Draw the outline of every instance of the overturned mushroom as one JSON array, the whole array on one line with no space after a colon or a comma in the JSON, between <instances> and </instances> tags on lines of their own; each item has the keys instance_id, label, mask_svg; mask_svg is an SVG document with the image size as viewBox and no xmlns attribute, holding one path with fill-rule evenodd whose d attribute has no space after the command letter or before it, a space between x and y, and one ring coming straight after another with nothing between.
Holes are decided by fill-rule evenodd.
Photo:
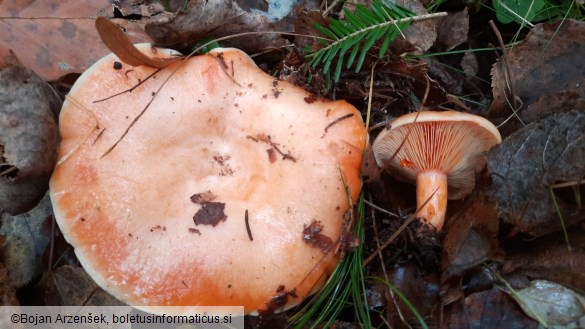
<instances>
[{"instance_id":1,"label":"overturned mushroom","mask_svg":"<svg viewBox=\"0 0 585 329\"><path fill-rule=\"evenodd\" d=\"M343 101L318 100L306 91L263 73L246 54L236 49L216 49L210 53L174 63L160 71L147 67L130 67L113 55L106 56L80 77L68 96L60 116L61 145L58 164L51 180L51 195L58 224L84 267L100 286L126 303L146 309L154 305L243 305L246 313L279 311L297 304L321 286L339 261L335 248L325 249L307 242L303 232L314 221L320 222L320 234L338 243L344 215L349 206L342 173L355 202L361 185L359 173L366 136L361 117L354 107ZM142 45L138 49L152 57L169 57L170 51ZM145 112L125 135L126 130L146 107Z\"/></svg>"},{"instance_id":2,"label":"overturned mushroom","mask_svg":"<svg viewBox=\"0 0 585 329\"><path fill-rule=\"evenodd\" d=\"M496 127L486 119L475 115L452 111L439 112L425 111L404 115L391 122L391 126L380 133L372 145L373 152L379 167L386 168L398 178L410 182L416 182L418 215L437 229L441 229L444 223L447 204L447 199L460 199L471 192L475 184L475 173L483 168L486 164L479 155L502 141L500 135Z\"/></svg>"}]
</instances>

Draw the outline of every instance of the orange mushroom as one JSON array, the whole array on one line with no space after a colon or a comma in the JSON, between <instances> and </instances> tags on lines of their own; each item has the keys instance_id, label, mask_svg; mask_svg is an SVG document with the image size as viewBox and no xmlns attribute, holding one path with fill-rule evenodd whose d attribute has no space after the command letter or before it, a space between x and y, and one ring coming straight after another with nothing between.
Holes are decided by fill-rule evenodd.
<instances>
[{"instance_id":1,"label":"orange mushroom","mask_svg":"<svg viewBox=\"0 0 585 329\"><path fill-rule=\"evenodd\" d=\"M159 71L149 67L130 67L111 54L103 58L82 75L71 90L60 114L61 143L58 163L50 183L50 192L58 225L85 269L102 288L128 304L147 310L152 306L179 305L192 306L227 305L244 306L246 313L282 310L296 305L322 285L340 260L334 249L342 233L344 213L350 208L342 173L354 203L361 187L360 168L367 135L359 112L346 102L322 100L304 90L263 73L246 54L236 49L216 49L207 54L176 62ZM141 51L151 57L171 57L172 51L139 45ZM146 111L124 136L126 129L146 107Z\"/></svg>"},{"instance_id":2,"label":"orange mushroom","mask_svg":"<svg viewBox=\"0 0 585 329\"><path fill-rule=\"evenodd\" d=\"M447 206L447 199L460 199L470 193L475 184L475 174L486 165L480 155L502 141L501 137L496 127L486 119L475 115L452 111L439 112L431 111L424 111L404 115L391 122L391 126L379 133L372 146L374 156L379 167L389 169L397 178L410 182L416 182L418 215L439 230L443 227Z\"/></svg>"}]
</instances>

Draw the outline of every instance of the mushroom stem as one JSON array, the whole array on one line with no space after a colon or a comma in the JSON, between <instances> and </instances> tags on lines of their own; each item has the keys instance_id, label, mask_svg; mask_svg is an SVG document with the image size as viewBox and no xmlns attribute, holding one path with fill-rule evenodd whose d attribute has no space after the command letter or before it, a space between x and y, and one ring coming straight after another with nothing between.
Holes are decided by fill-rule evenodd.
<instances>
[{"instance_id":1,"label":"mushroom stem","mask_svg":"<svg viewBox=\"0 0 585 329\"><path fill-rule=\"evenodd\" d=\"M417 188L417 209L421 209L418 213L418 217L424 218L426 222L432 225L438 230L442 229L446 212L448 191L447 186L447 175L437 170L429 170L421 172L417 175L417 180L416 184Z\"/></svg>"}]
</instances>

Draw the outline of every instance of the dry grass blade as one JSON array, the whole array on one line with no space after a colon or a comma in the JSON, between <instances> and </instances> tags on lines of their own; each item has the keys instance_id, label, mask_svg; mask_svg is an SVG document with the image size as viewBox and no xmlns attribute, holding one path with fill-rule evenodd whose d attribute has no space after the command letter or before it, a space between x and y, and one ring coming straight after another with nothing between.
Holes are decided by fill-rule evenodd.
<instances>
[{"instance_id":1,"label":"dry grass blade","mask_svg":"<svg viewBox=\"0 0 585 329\"><path fill-rule=\"evenodd\" d=\"M104 17L97 17L95 24L96 28L102 40L107 47L123 61L128 64L134 66L140 66L144 65L156 68L164 68L176 59L157 59L146 56L135 47L127 36L120 30L116 24Z\"/></svg>"}]
</instances>

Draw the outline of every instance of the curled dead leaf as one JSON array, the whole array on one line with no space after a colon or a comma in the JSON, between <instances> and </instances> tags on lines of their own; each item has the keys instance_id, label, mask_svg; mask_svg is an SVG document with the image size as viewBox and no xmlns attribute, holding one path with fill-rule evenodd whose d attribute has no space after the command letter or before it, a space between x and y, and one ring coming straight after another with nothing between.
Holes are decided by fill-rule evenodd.
<instances>
[{"instance_id":1,"label":"curled dead leaf","mask_svg":"<svg viewBox=\"0 0 585 329\"><path fill-rule=\"evenodd\" d=\"M95 22L96 29L105 45L124 62L132 66L139 66L143 65L162 69L177 59L153 58L149 57L137 49L124 32L121 31L118 26L105 17L98 17Z\"/></svg>"}]
</instances>

